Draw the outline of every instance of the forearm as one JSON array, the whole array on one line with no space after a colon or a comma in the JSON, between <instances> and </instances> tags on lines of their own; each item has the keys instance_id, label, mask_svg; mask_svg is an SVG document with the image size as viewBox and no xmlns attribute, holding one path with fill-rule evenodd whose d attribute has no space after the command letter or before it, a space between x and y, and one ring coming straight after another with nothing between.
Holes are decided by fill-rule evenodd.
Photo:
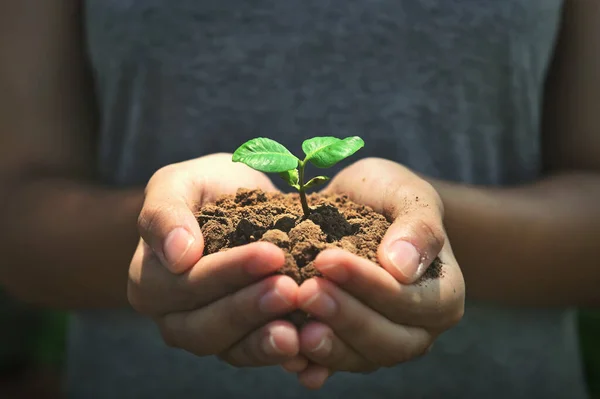
<instances>
[{"instance_id":1,"label":"forearm","mask_svg":"<svg viewBox=\"0 0 600 399\"><path fill-rule=\"evenodd\" d=\"M136 220L143 202L143 190L113 190L64 179L53 179L47 178L20 185L7 196L0 213L3 223L0 232L0 250L3 255L3 261L0 265L0 282L11 292L22 300L46 306L61 308L110 307L127 305L126 287L128 266L138 240Z\"/></svg>"},{"instance_id":2,"label":"forearm","mask_svg":"<svg viewBox=\"0 0 600 399\"><path fill-rule=\"evenodd\" d=\"M445 223L454 251L463 271L469 298L515 305L555 305L600 306L600 259L598 252L600 246L600 175L560 175L546 178L538 183L514 188L491 188L469 187L447 183L433 182L445 204Z\"/></svg>"}]
</instances>

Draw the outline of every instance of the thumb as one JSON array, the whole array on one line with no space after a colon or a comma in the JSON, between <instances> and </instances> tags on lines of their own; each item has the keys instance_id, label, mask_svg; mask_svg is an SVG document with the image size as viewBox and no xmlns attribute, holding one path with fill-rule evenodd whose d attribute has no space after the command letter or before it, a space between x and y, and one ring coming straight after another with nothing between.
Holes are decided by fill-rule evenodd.
<instances>
[{"instance_id":1,"label":"thumb","mask_svg":"<svg viewBox=\"0 0 600 399\"><path fill-rule=\"evenodd\" d=\"M421 277L442 249L446 240L446 235L440 218L428 212L410 212L396 218L384 236L378 251L378 258L382 266L395 278L400 282L406 284L413 283Z\"/></svg>"},{"instance_id":2,"label":"thumb","mask_svg":"<svg viewBox=\"0 0 600 399\"><path fill-rule=\"evenodd\" d=\"M202 192L195 184L188 184L171 168L167 167L160 170L152 178L148 184L144 203L138 219L138 229L141 237L148 245L168 270L176 274L185 272L200 260L204 247L203 237L198 223L191 209L191 204L200 203Z\"/></svg>"}]
</instances>

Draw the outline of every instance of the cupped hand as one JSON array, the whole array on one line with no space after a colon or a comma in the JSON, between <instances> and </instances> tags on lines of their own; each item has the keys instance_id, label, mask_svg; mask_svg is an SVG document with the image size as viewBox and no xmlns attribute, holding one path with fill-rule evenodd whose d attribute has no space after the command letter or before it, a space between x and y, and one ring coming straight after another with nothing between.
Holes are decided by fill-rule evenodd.
<instances>
[{"instance_id":1,"label":"cupped hand","mask_svg":"<svg viewBox=\"0 0 600 399\"><path fill-rule=\"evenodd\" d=\"M204 244L200 228L193 213L198 207L214 200L221 194L233 194L240 187L275 191L276 189L267 176L242 164L231 162L231 154L216 154L164 167L154 174L147 185L144 206L139 216L138 225L141 238L130 265L128 287L128 298L133 308L156 322L167 345L183 349L199 356L216 355L234 366L259 366L285 363L290 370L303 370L308 361L299 355L299 339L297 330L291 323L276 319L295 309L298 286L291 278L272 274L284 264L284 255L281 249L270 243L258 242L202 257Z\"/></svg>"},{"instance_id":2,"label":"cupped hand","mask_svg":"<svg viewBox=\"0 0 600 399\"><path fill-rule=\"evenodd\" d=\"M438 336L461 320L464 311L465 289L463 277L443 228L443 204L438 194L430 184L403 166L383 159L370 158L356 162L339 173L324 191L328 193L346 194L355 202L370 206L393 221L382 241L378 251L378 260L381 266L340 249L325 250L316 257L314 265L325 277L311 279L302 284L298 293L298 303L300 308L317 319L306 326L300 331L300 352L310 360L308 367L298 373L299 380L308 387L319 389L335 371L368 372L406 362L427 353ZM420 279L438 255L443 265L441 276L434 279Z\"/></svg>"}]
</instances>

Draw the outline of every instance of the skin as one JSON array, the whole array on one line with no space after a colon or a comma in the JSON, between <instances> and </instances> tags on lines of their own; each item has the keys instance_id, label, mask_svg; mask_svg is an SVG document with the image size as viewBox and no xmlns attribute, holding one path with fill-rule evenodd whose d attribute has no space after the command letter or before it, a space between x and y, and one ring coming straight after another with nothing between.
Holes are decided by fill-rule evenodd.
<instances>
[{"instance_id":1,"label":"skin","mask_svg":"<svg viewBox=\"0 0 600 399\"><path fill-rule=\"evenodd\" d=\"M505 188L476 187L422 178L429 181L441 197L445 210L444 222L461 266L470 297L477 300L516 306L600 306L600 264L595 257L600 229L600 124L600 48L595 38L600 36L600 3L589 0L574 0L566 2L560 35L549 71L545 89L543 125L545 176L535 183ZM338 282L323 266L333 264L344 271L344 282L337 285L307 283L302 286L298 295L300 301L319 292L333 294L339 309L333 317L322 317L321 321L301 332L301 352L311 360L311 364L297 376L304 385L319 389L334 371L351 369L372 370L385 363L373 364L373 357L378 356L376 342L345 334L336 316L346 313L361 321L373 317L373 313L388 314L393 311L388 305L397 303L392 299L364 307L354 301L342 300L343 289L369 304L385 293L383 279L378 283L357 272L358 259L350 265L341 254L323 254L316 260L317 266L328 279ZM350 198L384 210L390 187L398 187L401 192L412 190L418 182L403 181L407 175L402 166L386 160L370 159L353 165L339 174L326 191L350 193ZM422 343L423 337L416 335L406 340L407 346ZM433 323L436 317L420 304L425 313L423 317ZM380 342L380 347L392 349L394 340ZM324 338L332 341L332 345L323 345L315 351ZM371 194L382 192L387 194L380 198ZM383 243L393 234L391 228ZM414 322L422 317L412 317L409 322ZM396 275L397 281L402 282L402 276ZM426 325L427 320L420 320L420 324ZM348 287L348 281L356 282Z\"/></svg>"},{"instance_id":2,"label":"skin","mask_svg":"<svg viewBox=\"0 0 600 399\"><path fill-rule=\"evenodd\" d=\"M126 288L127 268L139 238L135 225L144 198L143 187L123 189L107 187L95 181L96 152L95 148L97 117L88 65L85 60L80 21L79 1L40 1L27 0L16 2L1 2L0 7L0 148L0 215L2 222L0 233L0 252L4 255L0 268L0 284L19 299L40 305L64 309L127 306Z\"/></svg>"},{"instance_id":3,"label":"skin","mask_svg":"<svg viewBox=\"0 0 600 399\"><path fill-rule=\"evenodd\" d=\"M394 221L384 236L378 252L378 259L383 268L371 262L341 250L327 250L319 254L315 260L315 267L323 273L324 278L316 278L303 283L298 294L298 302L301 309L316 316L317 320L300 330L300 353L310 360L309 366L297 375L301 383L308 387L319 388L331 374L338 371L369 372L408 361L427 353L437 336L460 321L464 312L465 288L463 276L443 227L444 206L433 186L403 166L383 159L369 158L357 162L340 172L323 193L346 193L351 199L371 207ZM438 279L420 284L412 284L422 275L436 255L444 262L444 274ZM399 255L394 256L394 245L399 241L403 244ZM410 255L410 250L415 251L415 256Z\"/></svg>"},{"instance_id":4,"label":"skin","mask_svg":"<svg viewBox=\"0 0 600 399\"><path fill-rule=\"evenodd\" d=\"M600 267L594 256L600 229L600 112L600 49L593 38L600 37L600 3L590 0L567 0L564 21L546 86L543 129L545 176L537 182L506 188L470 186L428 179L388 160L362 159L337 175L325 190L351 193L351 197L398 218L384 239L379 256L385 270L343 252L322 252L315 262L326 278L309 280L300 287L285 277L265 277L282 264L281 250L267 244L253 244L230 253L201 257L203 242L192 215L192 205L241 186L270 187L265 175L228 164L223 153L158 170L145 188L116 189L98 184L95 173L96 106L81 39L79 1L0 2L0 59L12 61L0 63L0 148L4 149L0 162L0 250L5 261L0 264L0 283L20 299L46 306L69 309L130 306L156 320L167 344L204 356L213 354L236 366L279 364L298 375L301 384L317 390L336 371L367 372L409 360L426 353L434 339L461 319L464 308L465 281L471 299L515 306L599 306ZM438 283L426 286L413 285L420 259L405 255L397 259L406 266L401 273L387 257L387 245L398 238L412 243L425 258L424 267L438 251L450 271ZM277 318L295 307L321 316L301 331ZM428 207L409 206L417 195ZM387 184L379 187L373 175L379 175ZM362 334L347 333L360 325ZM213 169L221 170L226 175L211 175ZM209 316L220 322L203 323ZM199 335L211 338L199 343ZM240 317L245 312L255 319ZM211 163L224 163L217 169Z\"/></svg>"},{"instance_id":5,"label":"skin","mask_svg":"<svg viewBox=\"0 0 600 399\"><path fill-rule=\"evenodd\" d=\"M242 185L273 192L276 188L265 175L242 164L231 162L231 154L216 154L162 168L149 181L143 206L138 219L140 239L129 269L128 298L134 309L154 319L158 325L165 341L170 346L184 349L199 356L215 355L235 366L258 366L273 365L292 360L299 354L299 341L297 331L291 323L277 319L296 309L298 285L288 276L268 276L284 265L284 255L281 249L270 243L261 242L235 248L228 252L202 256L204 244L201 232L192 210L215 200L217 195L234 193ZM302 370L307 364L307 359L301 359L297 370Z\"/></svg>"}]
</instances>

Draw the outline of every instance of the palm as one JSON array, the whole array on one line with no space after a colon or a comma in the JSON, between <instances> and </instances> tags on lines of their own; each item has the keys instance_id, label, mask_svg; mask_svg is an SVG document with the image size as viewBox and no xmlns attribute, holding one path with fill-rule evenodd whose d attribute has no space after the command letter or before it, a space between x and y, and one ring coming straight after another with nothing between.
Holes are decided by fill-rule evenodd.
<instances>
[{"instance_id":1,"label":"palm","mask_svg":"<svg viewBox=\"0 0 600 399\"><path fill-rule=\"evenodd\" d=\"M185 169L190 175L191 179L186 179L187 184L194 184L198 189L200 205L212 202L220 195L233 194L240 188L256 189L257 188L266 191L275 191L277 190L270 179L263 173L257 171L243 164L232 162L231 154L224 153L207 156L190 161L184 162ZM180 169L177 173L182 173Z\"/></svg>"},{"instance_id":2,"label":"palm","mask_svg":"<svg viewBox=\"0 0 600 399\"><path fill-rule=\"evenodd\" d=\"M313 315L319 320L300 331L300 350L311 362L307 369L299 373L300 380L319 386L335 371L364 372L409 361L425 353L439 334L455 325L462 317L464 310L464 279L443 228L443 206L440 196L429 183L405 167L383 159L370 158L357 162L341 171L324 190L323 194L346 194L354 201L371 207L393 221L378 249L378 259L381 266L342 250L332 249L321 252L314 261L314 266L325 278L307 282L300 287L298 301L302 310ZM438 254L443 264L443 272L441 276L424 284L415 284ZM335 306L334 310L325 302L310 299L328 297Z\"/></svg>"},{"instance_id":3,"label":"palm","mask_svg":"<svg viewBox=\"0 0 600 399\"><path fill-rule=\"evenodd\" d=\"M332 179L330 184L324 189L323 193L347 194L354 201L368 206L392 219L400 208L416 208L417 202L420 207L434 206L436 210L443 211L443 207L440 197L430 184L408 169L396 163L382 159L368 158L357 162L345 168Z\"/></svg>"}]
</instances>

